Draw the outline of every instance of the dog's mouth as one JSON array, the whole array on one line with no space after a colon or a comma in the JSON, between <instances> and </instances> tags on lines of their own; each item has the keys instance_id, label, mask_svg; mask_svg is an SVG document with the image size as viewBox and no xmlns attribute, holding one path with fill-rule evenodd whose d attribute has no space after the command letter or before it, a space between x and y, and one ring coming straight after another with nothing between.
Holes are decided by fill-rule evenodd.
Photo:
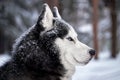
<instances>
[{"instance_id":1,"label":"dog's mouth","mask_svg":"<svg viewBox=\"0 0 120 80\"><path fill-rule=\"evenodd\" d=\"M84 64L84 65L89 63L89 62L92 58L92 57L88 60L82 62L78 60L74 57L73 58L76 62L80 64Z\"/></svg>"}]
</instances>

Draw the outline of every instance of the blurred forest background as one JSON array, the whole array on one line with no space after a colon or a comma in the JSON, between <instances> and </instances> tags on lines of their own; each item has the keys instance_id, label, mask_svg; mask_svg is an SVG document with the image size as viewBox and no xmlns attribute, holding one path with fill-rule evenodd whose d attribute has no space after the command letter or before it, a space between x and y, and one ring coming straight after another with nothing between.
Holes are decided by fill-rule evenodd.
<instances>
[{"instance_id":1,"label":"blurred forest background","mask_svg":"<svg viewBox=\"0 0 120 80\"><path fill-rule=\"evenodd\" d=\"M6 53L10 53L13 44L16 38L17 38L25 31L30 27L35 24L36 21L40 13L41 9L43 3L47 3L51 6L50 7L56 6L58 7L63 19L64 19L72 25L75 29L77 31L79 40L84 43L95 48L98 54L96 55L96 59L98 59L99 55L98 57L99 52L106 51L106 50L110 51L111 57L115 58L119 52L120 50L120 0L0 0L0 54Z\"/></svg>"}]
</instances>

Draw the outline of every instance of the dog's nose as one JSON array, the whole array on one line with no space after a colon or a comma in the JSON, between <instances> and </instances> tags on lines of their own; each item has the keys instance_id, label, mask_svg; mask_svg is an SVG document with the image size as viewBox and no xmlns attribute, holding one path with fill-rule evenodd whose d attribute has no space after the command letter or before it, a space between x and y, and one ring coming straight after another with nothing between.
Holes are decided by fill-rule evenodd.
<instances>
[{"instance_id":1,"label":"dog's nose","mask_svg":"<svg viewBox=\"0 0 120 80\"><path fill-rule=\"evenodd\" d=\"M91 56L95 55L95 50L91 49L90 51L89 49L89 53Z\"/></svg>"}]
</instances>

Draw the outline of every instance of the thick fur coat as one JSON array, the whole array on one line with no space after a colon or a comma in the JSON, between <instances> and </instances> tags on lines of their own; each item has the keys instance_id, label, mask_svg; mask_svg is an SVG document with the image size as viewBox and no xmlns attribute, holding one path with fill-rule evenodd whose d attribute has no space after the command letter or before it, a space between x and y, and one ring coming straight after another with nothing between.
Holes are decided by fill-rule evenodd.
<instances>
[{"instance_id":1,"label":"thick fur coat","mask_svg":"<svg viewBox=\"0 0 120 80\"><path fill-rule=\"evenodd\" d=\"M19 37L13 47L12 56L11 60L9 61L4 65L0 68L0 80L67 80L71 78L71 76L74 72L74 64L86 64L91 58L87 51L91 49L87 46L82 44L83 43L78 42L78 44L76 44L75 43L77 43L77 39L75 40L70 37L68 37L69 33L72 37L73 33L76 37L76 33L75 32L70 25L63 20L61 18L56 7L53 10L53 14L51 11L48 5L46 4L43 5L43 10L42 10L37 22L35 22L37 23ZM81 45L83 49L81 50L86 54L81 55L82 57L78 60L78 57L75 57L78 55L76 55L73 57L70 56L73 54L72 49L76 49L76 51L79 50L80 46ZM65 47L68 45L70 45L71 47L68 46L68 48ZM74 44L75 44L75 46L74 48ZM80 59L82 58L83 56L83 59ZM69 47L69 50L66 49L68 49ZM72 31L72 35L71 33ZM70 59L70 63L69 61Z\"/></svg>"}]
</instances>

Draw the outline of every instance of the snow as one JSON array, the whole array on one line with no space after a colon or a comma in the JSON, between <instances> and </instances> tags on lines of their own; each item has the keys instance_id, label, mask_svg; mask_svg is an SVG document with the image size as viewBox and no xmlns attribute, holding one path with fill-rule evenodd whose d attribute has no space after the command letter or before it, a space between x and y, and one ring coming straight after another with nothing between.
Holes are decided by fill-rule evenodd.
<instances>
[{"instance_id":1,"label":"snow","mask_svg":"<svg viewBox=\"0 0 120 80\"><path fill-rule=\"evenodd\" d=\"M12 58L7 54L4 54L0 55L0 67L10 60Z\"/></svg>"},{"instance_id":2,"label":"snow","mask_svg":"<svg viewBox=\"0 0 120 80\"><path fill-rule=\"evenodd\" d=\"M106 51L105 52L101 52L99 56L100 57L99 60L93 60L88 64L85 66L78 66L76 67L76 71L74 75L73 74L73 79L71 80L120 80L120 53L116 59L111 59L110 56L110 52Z\"/></svg>"},{"instance_id":3,"label":"snow","mask_svg":"<svg viewBox=\"0 0 120 80\"><path fill-rule=\"evenodd\" d=\"M92 24L88 23L90 24L86 24L80 25L82 26L78 28L79 31L83 33L91 33L92 31Z\"/></svg>"},{"instance_id":4,"label":"snow","mask_svg":"<svg viewBox=\"0 0 120 80\"><path fill-rule=\"evenodd\" d=\"M120 80L120 52L118 55L116 59L114 59L110 58L110 52L108 51L103 51L105 52L100 52L99 59L100 60L94 60L94 58L91 62L90 60L90 63L85 66L76 66L76 71L74 75L73 76L72 80ZM5 54L1 55L0 56L0 66L2 66L5 62L9 61L10 57L9 55Z\"/></svg>"}]
</instances>

